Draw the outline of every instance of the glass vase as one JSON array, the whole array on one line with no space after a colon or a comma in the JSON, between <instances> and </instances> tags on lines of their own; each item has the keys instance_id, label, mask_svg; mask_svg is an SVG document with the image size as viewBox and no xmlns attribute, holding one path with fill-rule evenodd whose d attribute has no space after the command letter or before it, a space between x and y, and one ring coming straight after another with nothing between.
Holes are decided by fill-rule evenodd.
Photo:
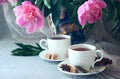
<instances>
[{"instance_id":1,"label":"glass vase","mask_svg":"<svg viewBox=\"0 0 120 79\"><path fill-rule=\"evenodd\" d=\"M15 20L16 18L14 14L13 9L12 9L10 4L6 3L7 4L3 4L3 6L4 16L7 23L10 31L11 33L12 38L13 38L18 41L23 41L21 42L25 41L23 42L28 41L26 42L30 41L31 43L31 41L35 42L40 40L42 38L46 38L46 36L43 32L44 28L45 29L44 27L42 31L37 30L37 31L31 34L27 34L25 29L24 28L20 28L16 23Z\"/></svg>"}]
</instances>

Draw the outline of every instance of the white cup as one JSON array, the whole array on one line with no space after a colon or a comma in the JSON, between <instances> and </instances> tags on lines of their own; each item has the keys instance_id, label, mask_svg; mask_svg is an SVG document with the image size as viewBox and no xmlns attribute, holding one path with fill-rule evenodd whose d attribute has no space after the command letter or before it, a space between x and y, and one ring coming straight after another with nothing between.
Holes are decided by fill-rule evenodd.
<instances>
[{"instance_id":1,"label":"white cup","mask_svg":"<svg viewBox=\"0 0 120 79\"><path fill-rule=\"evenodd\" d=\"M102 60L103 56L103 55L102 51L98 50L95 49L97 48L93 45L87 44L74 44L76 45L71 45L69 48L69 53L68 51L69 59L70 63L76 66L79 66L89 71L91 67L94 67L94 64L97 62ZM100 57L99 59L95 60L96 56L97 58L97 53L99 53Z\"/></svg>"},{"instance_id":2,"label":"white cup","mask_svg":"<svg viewBox=\"0 0 120 79\"><path fill-rule=\"evenodd\" d=\"M58 55L58 59L62 59L67 57L68 53L68 48L71 44L71 37L68 35L56 35L49 37L46 39L41 39L39 42L40 46L44 49L49 50L49 53L53 54L57 54Z\"/></svg>"}]
</instances>

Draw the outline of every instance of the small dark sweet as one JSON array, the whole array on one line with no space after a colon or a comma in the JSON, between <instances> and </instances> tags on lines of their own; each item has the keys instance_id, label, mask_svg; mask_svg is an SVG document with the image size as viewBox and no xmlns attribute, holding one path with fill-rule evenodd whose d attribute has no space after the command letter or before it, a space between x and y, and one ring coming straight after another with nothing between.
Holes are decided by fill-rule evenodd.
<instances>
[{"instance_id":1,"label":"small dark sweet","mask_svg":"<svg viewBox=\"0 0 120 79\"><path fill-rule=\"evenodd\" d=\"M102 60L96 63L95 62L95 66L105 66L109 64L112 64L112 60L108 58L103 58ZM98 57L95 58L98 59Z\"/></svg>"},{"instance_id":2,"label":"small dark sweet","mask_svg":"<svg viewBox=\"0 0 120 79\"><path fill-rule=\"evenodd\" d=\"M67 71L70 72L70 66L66 64L63 64L59 67L62 68L63 71Z\"/></svg>"}]
</instances>

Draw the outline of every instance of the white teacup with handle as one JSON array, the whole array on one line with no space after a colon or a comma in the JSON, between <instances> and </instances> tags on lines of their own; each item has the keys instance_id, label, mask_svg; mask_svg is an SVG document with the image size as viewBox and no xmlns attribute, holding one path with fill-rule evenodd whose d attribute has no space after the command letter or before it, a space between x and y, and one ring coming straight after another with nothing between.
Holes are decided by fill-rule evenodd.
<instances>
[{"instance_id":1,"label":"white teacup with handle","mask_svg":"<svg viewBox=\"0 0 120 79\"><path fill-rule=\"evenodd\" d=\"M49 50L49 53L53 54L57 54L58 55L58 59L63 59L67 57L68 52L68 48L71 44L71 37L68 35L55 35L50 37L49 37L46 39L41 39L39 42L40 45L43 49L48 50Z\"/></svg>"},{"instance_id":2,"label":"white teacup with handle","mask_svg":"<svg viewBox=\"0 0 120 79\"><path fill-rule=\"evenodd\" d=\"M95 63L102 60L103 56L103 54L101 50L97 50L95 46L94 45L86 44L74 44L76 45L71 45L68 49L69 51L68 56L69 54L69 59L70 63L76 66L79 66L89 71L91 67L94 67ZM98 59L96 59L97 55L98 52L100 56L100 58Z\"/></svg>"}]
</instances>

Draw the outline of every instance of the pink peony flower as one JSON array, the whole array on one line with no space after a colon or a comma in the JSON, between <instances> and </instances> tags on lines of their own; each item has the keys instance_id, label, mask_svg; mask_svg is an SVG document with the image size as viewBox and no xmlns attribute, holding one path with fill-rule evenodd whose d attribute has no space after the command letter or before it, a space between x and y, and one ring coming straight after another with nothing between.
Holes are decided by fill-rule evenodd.
<instances>
[{"instance_id":1,"label":"pink peony flower","mask_svg":"<svg viewBox=\"0 0 120 79\"><path fill-rule=\"evenodd\" d=\"M44 22L44 17L42 13L39 9L39 8L34 5L29 1L24 1L22 4L22 5L15 7L14 10L16 18L16 23L22 28L26 28L27 33L31 33L35 32L35 31L38 27L39 31L43 26Z\"/></svg>"},{"instance_id":2,"label":"pink peony flower","mask_svg":"<svg viewBox=\"0 0 120 79\"><path fill-rule=\"evenodd\" d=\"M89 0L87 1L78 8L78 20L80 24L84 27L87 22L92 24L93 23L94 23L98 20L102 18L102 8L105 8L106 7L106 3L102 0Z\"/></svg>"}]
</instances>

